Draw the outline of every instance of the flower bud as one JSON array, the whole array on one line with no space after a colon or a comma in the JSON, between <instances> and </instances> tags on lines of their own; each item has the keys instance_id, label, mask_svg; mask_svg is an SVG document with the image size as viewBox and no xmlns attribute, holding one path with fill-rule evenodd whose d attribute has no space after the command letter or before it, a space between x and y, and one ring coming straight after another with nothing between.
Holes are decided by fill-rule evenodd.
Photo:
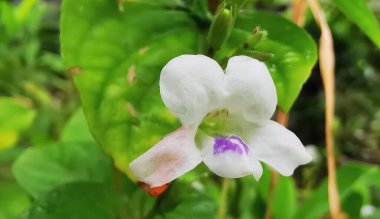
<instances>
[{"instance_id":1,"label":"flower bud","mask_svg":"<svg viewBox=\"0 0 380 219\"><path fill-rule=\"evenodd\" d=\"M226 7L221 7L217 12L215 16L211 25L208 37L209 44L211 48L215 50L219 49L227 39L232 29L234 21L234 17L231 11L231 10L224 8Z\"/></svg>"},{"instance_id":2,"label":"flower bud","mask_svg":"<svg viewBox=\"0 0 380 219\"><path fill-rule=\"evenodd\" d=\"M268 34L267 32L268 31L262 30L258 27L256 27L253 31L252 35L249 36L246 43L247 43L248 47L252 49L256 48L259 44L261 42L266 38Z\"/></svg>"}]
</instances>

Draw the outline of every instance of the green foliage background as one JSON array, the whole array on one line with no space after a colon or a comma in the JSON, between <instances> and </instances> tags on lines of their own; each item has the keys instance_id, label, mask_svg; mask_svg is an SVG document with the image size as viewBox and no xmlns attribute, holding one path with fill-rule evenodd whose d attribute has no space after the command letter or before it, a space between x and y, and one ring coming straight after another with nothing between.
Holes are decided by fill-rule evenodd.
<instances>
[{"instance_id":1,"label":"green foliage background","mask_svg":"<svg viewBox=\"0 0 380 219\"><path fill-rule=\"evenodd\" d=\"M11 1L0 0L0 219L28 218L37 219L98 219L134 219L215 218L221 205L222 181L202 165L174 181L165 193L157 198L150 197L137 187L128 169L128 163L145 151L165 135L179 126L177 119L166 109L161 100L157 83L162 66L173 57L186 53L212 54L223 65L228 57L238 54L247 54L257 58L258 54L273 57L265 61L275 82L281 110L290 112L289 128L297 134L305 145L313 145L316 157L312 163L297 169L294 177L279 177L272 208L274 219L321 218L328 213L324 139L324 100L318 66L316 66L319 31L310 13L306 14L305 30L299 28L289 20L290 2L285 0L249 0L239 14L223 45L210 53L207 36L213 17L206 1L189 0L131 1L101 0L73 0L55 1L33 0ZM380 214L380 83L379 21L380 5L376 0L335 0L322 2L334 37L336 58L336 94L335 139L337 147L338 181L343 208L348 218L378 218ZM259 219L264 217L269 201L270 169L265 168L263 177L256 183L251 176L229 181L226 218ZM269 33L267 38L254 45L246 44L252 36L252 30L258 26ZM369 213L364 211L369 206L373 210Z\"/></svg>"}]
</instances>

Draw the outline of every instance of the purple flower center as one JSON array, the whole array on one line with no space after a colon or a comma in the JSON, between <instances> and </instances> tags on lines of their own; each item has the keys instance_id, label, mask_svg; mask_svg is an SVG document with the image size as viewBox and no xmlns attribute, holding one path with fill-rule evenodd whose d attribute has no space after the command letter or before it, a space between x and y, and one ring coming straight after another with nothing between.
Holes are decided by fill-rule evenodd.
<instances>
[{"instance_id":1,"label":"purple flower center","mask_svg":"<svg viewBox=\"0 0 380 219\"><path fill-rule=\"evenodd\" d=\"M216 155L227 152L227 151L234 152L240 154L244 154L242 153L248 154L249 150L248 146L244 143L242 139L237 136L231 136L227 138L215 138L214 143L214 150L213 154Z\"/></svg>"}]
</instances>

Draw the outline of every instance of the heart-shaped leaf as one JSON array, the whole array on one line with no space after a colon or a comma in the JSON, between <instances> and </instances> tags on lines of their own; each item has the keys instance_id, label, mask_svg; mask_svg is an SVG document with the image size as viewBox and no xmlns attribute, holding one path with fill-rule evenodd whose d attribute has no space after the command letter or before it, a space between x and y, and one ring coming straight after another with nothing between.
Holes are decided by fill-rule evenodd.
<instances>
[{"instance_id":1,"label":"heart-shaped leaf","mask_svg":"<svg viewBox=\"0 0 380 219\"><path fill-rule=\"evenodd\" d=\"M151 4L130 2L123 5L123 10L119 10L117 1L103 0L64 0L62 7L61 28L61 41L65 64L74 78L81 97L83 108L91 131L98 143L113 157L118 168L130 176L128 163L152 146L166 134L175 129L179 124L177 120L164 106L159 94L158 78L162 67L173 57L186 53L197 53L198 39L196 25L186 12L168 9L157 4Z\"/></svg>"}]
</instances>

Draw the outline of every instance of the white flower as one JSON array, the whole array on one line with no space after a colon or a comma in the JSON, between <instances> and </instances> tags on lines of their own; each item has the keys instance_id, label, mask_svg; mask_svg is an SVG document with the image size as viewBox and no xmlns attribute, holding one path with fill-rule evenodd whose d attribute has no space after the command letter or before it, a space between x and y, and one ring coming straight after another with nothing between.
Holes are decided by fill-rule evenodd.
<instances>
[{"instance_id":1,"label":"white flower","mask_svg":"<svg viewBox=\"0 0 380 219\"><path fill-rule=\"evenodd\" d=\"M182 55L171 60L162 70L160 80L160 91L163 101L170 111L180 119L183 126L167 136L146 152L131 163L130 168L133 174L138 180L147 184L152 188L163 185L171 181L196 167L202 161L208 166L211 171L220 176L230 178L236 178L251 174L258 180L262 174L262 167L259 161L266 163L284 175L291 175L297 166L311 161L311 157L305 150L303 145L296 135L279 124L270 120L275 110L277 102L277 97L274 83L265 64L259 61L246 56L240 56L232 57L228 62L225 73L217 62L208 57L201 55ZM205 125L204 131L197 130L201 123Z\"/></svg>"}]
</instances>

